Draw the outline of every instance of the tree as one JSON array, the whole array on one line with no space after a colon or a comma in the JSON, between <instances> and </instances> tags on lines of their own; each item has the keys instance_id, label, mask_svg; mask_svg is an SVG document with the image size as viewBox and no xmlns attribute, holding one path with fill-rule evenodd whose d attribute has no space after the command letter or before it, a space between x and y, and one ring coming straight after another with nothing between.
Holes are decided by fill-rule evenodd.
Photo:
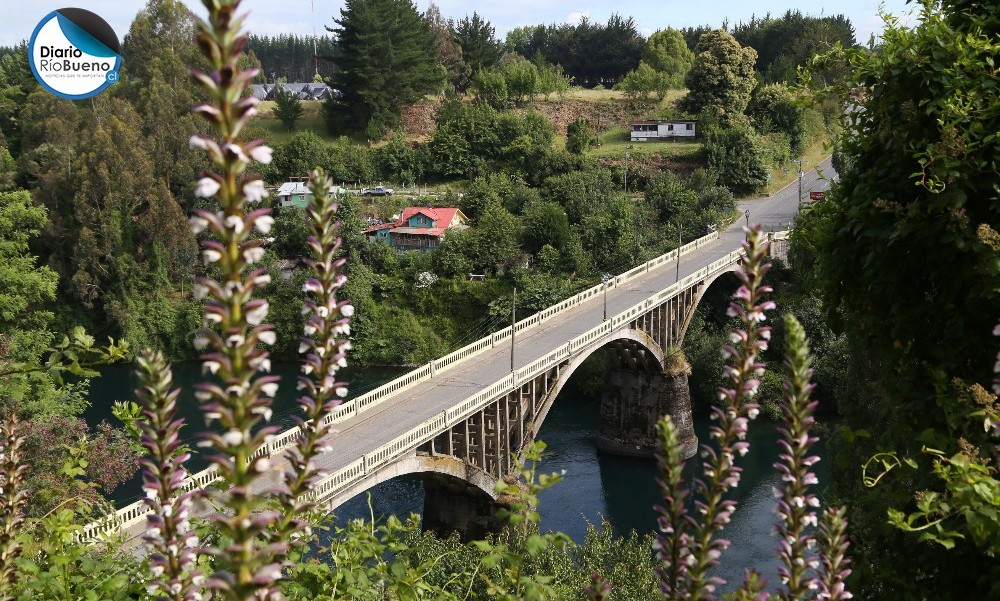
<instances>
[{"instance_id":1,"label":"tree","mask_svg":"<svg viewBox=\"0 0 1000 601\"><path fill-rule=\"evenodd\" d=\"M296 122L301 118L304 110L300 101L294 94L286 90L281 84L277 84L273 95L275 103L274 113L288 131L294 131Z\"/></svg>"},{"instance_id":2,"label":"tree","mask_svg":"<svg viewBox=\"0 0 1000 601\"><path fill-rule=\"evenodd\" d=\"M455 39L461 48L463 59L471 72L475 73L495 67L503 54L503 44L494 37L495 28L475 11L471 17L467 16L457 23L455 27Z\"/></svg>"},{"instance_id":3,"label":"tree","mask_svg":"<svg viewBox=\"0 0 1000 601\"><path fill-rule=\"evenodd\" d=\"M329 167L329 161L327 145L314 132L307 130L295 134L289 142L276 148L274 152L273 163L274 169L281 180L285 181L292 177L305 177L313 169L318 166Z\"/></svg>"},{"instance_id":4,"label":"tree","mask_svg":"<svg viewBox=\"0 0 1000 601\"><path fill-rule=\"evenodd\" d=\"M651 68L646 62L640 62L639 66L627 74L615 87L623 92L626 98L633 100L646 100L648 95L657 91L659 86L658 79L658 73Z\"/></svg>"},{"instance_id":5,"label":"tree","mask_svg":"<svg viewBox=\"0 0 1000 601\"><path fill-rule=\"evenodd\" d=\"M790 151L793 156L799 156L805 149L805 121L802 107L796 103L792 93L784 83L768 84L757 89L748 107L747 112L755 128L762 133L780 132L788 136L790 143Z\"/></svg>"},{"instance_id":6,"label":"tree","mask_svg":"<svg viewBox=\"0 0 1000 601\"><path fill-rule=\"evenodd\" d=\"M331 86L342 93L327 100L324 108L331 131L361 131L373 120L389 128L398 122L402 105L418 101L426 93L438 90L443 75L437 67L437 55L434 37L428 23L409 0L348 0L336 21L338 28L327 28L337 35L338 70L331 79Z\"/></svg>"},{"instance_id":7,"label":"tree","mask_svg":"<svg viewBox=\"0 0 1000 601\"><path fill-rule=\"evenodd\" d=\"M688 47L681 32L672 28L656 31L648 38L643 55L643 61L649 65L653 70L665 76L666 84L669 88L678 88L683 86L684 80L694 61L694 54Z\"/></svg>"},{"instance_id":8,"label":"tree","mask_svg":"<svg viewBox=\"0 0 1000 601\"><path fill-rule=\"evenodd\" d=\"M452 24L444 19L437 4L431 1L424 16L430 27L434 38L438 64L443 67L447 75L447 81L455 90L463 91L468 87L472 73L471 68L463 59L462 46L456 41L456 34Z\"/></svg>"},{"instance_id":9,"label":"tree","mask_svg":"<svg viewBox=\"0 0 1000 601\"><path fill-rule=\"evenodd\" d=\"M747 195L757 191L767 184L769 175L760 137L749 124L744 116L727 127L713 124L707 119L703 119L704 146L707 154L708 167L719 175L720 181L736 195Z\"/></svg>"},{"instance_id":10,"label":"tree","mask_svg":"<svg viewBox=\"0 0 1000 601\"><path fill-rule=\"evenodd\" d=\"M486 269L495 273L499 273L512 267L521 252L519 244L520 236L520 225L516 217L512 214L498 202L494 200L487 203L482 209L479 221L475 230L475 267Z\"/></svg>"},{"instance_id":11,"label":"tree","mask_svg":"<svg viewBox=\"0 0 1000 601\"><path fill-rule=\"evenodd\" d=\"M568 245L570 234L569 225L565 210L555 202L544 201L535 203L529 206L525 212L522 239L525 250L533 254L539 253L545 246L558 251L563 249Z\"/></svg>"},{"instance_id":12,"label":"tree","mask_svg":"<svg viewBox=\"0 0 1000 601\"><path fill-rule=\"evenodd\" d=\"M721 29L703 34L696 49L694 62L685 79L688 95L683 99L682 108L692 113L700 113L709 106L721 110L724 120L742 114L748 105L755 82L754 66L757 54L753 48L741 46L732 35Z\"/></svg>"},{"instance_id":13,"label":"tree","mask_svg":"<svg viewBox=\"0 0 1000 601\"><path fill-rule=\"evenodd\" d=\"M988 386L995 376L997 308L1000 304L1000 151L1000 102L993 64L999 52L1000 15L995 4L960 0L923 3L918 24L909 28L889 18L879 51L834 50L815 64L818 69L845 61L852 66L845 81L832 88L838 101L856 108L843 114L838 149L846 157L829 201L819 204L794 239L818 258L811 274L821 291L832 325L845 333L859 365L850 375L866 384L862 394L839 402L847 423L831 447L837 493L849 500L860 599L928 598L951 599L995 596L1000 567L996 560L1000 523L996 509L998 499L996 430L1000 409ZM861 482L856 468L878 451L894 451L882 459L904 462L870 489ZM869 468L868 476L877 476L881 470Z\"/></svg>"},{"instance_id":14,"label":"tree","mask_svg":"<svg viewBox=\"0 0 1000 601\"><path fill-rule=\"evenodd\" d=\"M507 80L503 73L499 70L491 69L492 70L481 71L476 74L473 80L473 87L476 93L476 97L490 106L495 109L501 110L507 108L510 94L508 89Z\"/></svg>"},{"instance_id":15,"label":"tree","mask_svg":"<svg viewBox=\"0 0 1000 601\"><path fill-rule=\"evenodd\" d=\"M567 126L566 141L566 149L570 152L576 154L583 154L597 141L597 137L593 133L588 119L584 118L578 118L572 122Z\"/></svg>"}]
</instances>

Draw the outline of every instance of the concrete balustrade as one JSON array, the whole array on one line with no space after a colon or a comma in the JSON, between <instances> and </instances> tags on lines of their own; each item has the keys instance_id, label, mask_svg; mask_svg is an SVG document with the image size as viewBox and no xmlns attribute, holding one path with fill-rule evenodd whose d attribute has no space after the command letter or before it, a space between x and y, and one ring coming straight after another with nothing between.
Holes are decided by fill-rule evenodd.
<instances>
[{"instance_id":1,"label":"concrete balustrade","mask_svg":"<svg viewBox=\"0 0 1000 601\"><path fill-rule=\"evenodd\" d=\"M513 391L521 381L526 381L569 357L577 349L582 348L614 331L696 283L719 271L730 268L740 257L742 250L737 250L658 292L569 341L566 345L459 402L453 407L418 425L399 437L320 480L313 488L312 496L320 499L327 498L431 439L450 424L459 422L478 411L497 398ZM435 375L508 339L513 331L520 332L535 326L560 313L604 292L605 287L614 288L652 268L674 260L678 254L683 255L719 238L719 233L713 233L663 255L599 285L595 286L502 330L485 337L434 361L418 368L338 407L327 421L333 423L348 419L406 388L429 379L434 371ZM144 501L137 501L83 528L77 536L83 540L93 540L133 525L146 515L146 507ZM277 455L302 434L295 426L276 435L257 451L254 456ZM186 490L204 488L219 479L215 468L211 467L189 477L182 486ZM771 233L772 240L786 240L789 232Z\"/></svg>"}]
</instances>

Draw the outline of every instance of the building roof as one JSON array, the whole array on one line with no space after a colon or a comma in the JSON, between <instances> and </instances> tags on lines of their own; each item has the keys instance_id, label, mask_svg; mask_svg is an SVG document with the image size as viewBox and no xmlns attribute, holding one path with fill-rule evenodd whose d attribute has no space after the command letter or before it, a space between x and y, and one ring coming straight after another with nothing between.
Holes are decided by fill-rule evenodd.
<instances>
[{"instance_id":1,"label":"building roof","mask_svg":"<svg viewBox=\"0 0 1000 601\"><path fill-rule=\"evenodd\" d=\"M679 124L696 123L697 119L671 119L667 120L634 120L630 122L630 125L657 124Z\"/></svg>"},{"instance_id":2,"label":"building roof","mask_svg":"<svg viewBox=\"0 0 1000 601\"><path fill-rule=\"evenodd\" d=\"M277 193L278 196L284 196L294 194L311 194L311 192L308 188L305 182L286 182L279 187Z\"/></svg>"},{"instance_id":3,"label":"building roof","mask_svg":"<svg viewBox=\"0 0 1000 601\"><path fill-rule=\"evenodd\" d=\"M374 232L386 229L390 229L392 233L415 235L426 235L438 237L442 236L456 218L459 223L454 227L465 227L464 222L467 218L458 207L405 207L396 222L377 224L366 228L364 232ZM416 215L423 215L431 219L433 223L431 227L408 227L409 220Z\"/></svg>"},{"instance_id":4,"label":"building roof","mask_svg":"<svg viewBox=\"0 0 1000 601\"><path fill-rule=\"evenodd\" d=\"M407 207L403 209L400 219L396 222L401 226L409 221L409 219L419 214L425 215L433 221L435 227L448 227L457 215L461 215L461 219L465 220L466 218L457 207L441 207L437 208L427 207Z\"/></svg>"}]
</instances>

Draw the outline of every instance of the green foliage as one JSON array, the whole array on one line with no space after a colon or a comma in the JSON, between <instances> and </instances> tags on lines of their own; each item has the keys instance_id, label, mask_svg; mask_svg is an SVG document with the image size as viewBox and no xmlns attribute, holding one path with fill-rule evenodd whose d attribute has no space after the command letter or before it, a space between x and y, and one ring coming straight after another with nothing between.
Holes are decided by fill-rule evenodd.
<instances>
[{"instance_id":1,"label":"green foliage","mask_svg":"<svg viewBox=\"0 0 1000 601\"><path fill-rule=\"evenodd\" d=\"M290 92L286 90L280 84L275 87L273 97L275 104L274 113L288 131L294 131L296 123L301 117L304 110L300 101Z\"/></svg>"},{"instance_id":2,"label":"green foliage","mask_svg":"<svg viewBox=\"0 0 1000 601\"><path fill-rule=\"evenodd\" d=\"M323 105L331 133L362 130L372 121L389 128L398 123L402 105L417 101L425 94L439 88L444 75L436 66L437 53L433 34L428 23L417 11L412 2L395 0L355 0L346 4L336 21L337 27L329 29L336 34L337 70L331 79L331 86L343 94L338 97L332 97Z\"/></svg>"},{"instance_id":3,"label":"green foliage","mask_svg":"<svg viewBox=\"0 0 1000 601\"><path fill-rule=\"evenodd\" d=\"M768 15L763 18L752 17L749 22L736 24L732 29L732 34L742 45L754 47L758 54L755 68L766 82L776 82L795 83L797 79L797 67L806 65L815 54L823 52L837 44L847 47L855 47L855 32L851 21L842 14L827 16L808 16L797 10L789 9L780 18ZM814 74L823 76L818 81L832 82L840 78L844 72L843 67Z\"/></svg>"},{"instance_id":4,"label":"green foliage","mask_svg":"<svg viewBox=\"0 0 1000 601\"><path fill-rule=\"evenodd\" d=\"M838 102L853 102L857 109L843 116L843 132L838 141L840 176L828 201L809 214L795 241L816 253L814 277L834 328L845 332L859 360L850 377L871 382L865 393L839 400L847 422L832 446L838 494L850 500L852 535L860 560L857 574L861 596L874 599L922 596L945 598L994 594L998 573L992 547L982 535L996 525L996 509L982 503L987 498L964 487L975 482L986 493L992 477L974 466L976 456L995 455L995 440L971 414L987 409L969 389L992 378L996 344L992 336L1000 287L1000 213L998 173L1000 108L992 63L999 51L997 7L980 3L944 1L923 4L919 24L909 29L890 18L878 52L836 49L812 65L817 69L849 62L846 80L832 89ZM924 447L941 452L933 461L919 461L917 470L895 470L873 491L863 488L855 470L878 451L913 457ZM949 550L887 525L887 513L896 525L912 529L945 517L939 526L922 530L955 546ZM852 95L858 88L869 91L862 97ZM864 428L867 438L854 435Z\"/></svg>"},{"instance_id":5,"label":"green foliage","mask_svg":"<svg viewBox=\"0 0 1000 601\"><path fill-rule=\"evenodd\" d=\"M566 150L575 154L583 154L598 141L597 136L593 133L588 119L584 118L578 118L572 122L567 126L566 141Z\"/></svg>"},{"instance_id":6,"label":"green foliage","mask_svg":"<svg viewBox=\"0 0 1000 601\"><path fill-rule=\"evenodd\" d=\"M791 92L785 84L767 84L756 89L749 105L747 111L756 130L762 133L780 133L788 136L791 155L797 157L805 150L805 119L804 110L801 105L796 103Z\"/></svg>"},{"instance_id":7,"label":"green foliage","mask_svg":"<svg viewBox=\"0 0 1000 601\"><path fill-rule=\"evenodd\" d=\"M586 215L593 213L596 209L605 203L618 191L612 179L610 171L603 169L576 171L548 178L544 184L545 197L560 204L565 210L570 223L575 224L580 223Z\"/></svg>"},{"instance_id":8,"label":"green foliage","mask_svg":"<svg viewBox=\"0 0 1000 601\"><path fill-rule=\"evenodd\" d=\"M16 560L20 578L14 585L13 598L22 601L45 599L78 599L87 601L138 598L144 593L143 565L126 552L120 552L122 544L111 541L107 548L102 549L75 541L74 536L79 530L81 518L86 519L86 514L81 516L70 509L61 508L30 526L41 536L33 537L30 529L24 541L24 553Z\"/></svg>"},{"instance_id":9,"label":"green foliage","mask_svg":"<svg viewBox=\"0 0 1000 601\"><path fill-rule=\"evenodd\" d=\"M683 86L684 80L694 61L694 54L688 47L681 32L671 28L658 30L649 37L643 55L643 62L647 63L654 71L663 75L669 88L679 88Z\"/></svg>"},{"instance_id":10,"label":"green foliage","mask_svg":"<svg viewBox=\"0 0 1000 601\"><path fill-rule=\"evenodd\" d=\"M454 37L461 49L461 57L471 72L476 73L493 68L498 63L503 53L502 43L494 38L495 30L491 23L474 12L471 17L467 16L456 23L454 27Z\"/></svg>"},{"instance_id":11,"label":"green foliage","mask_svg":"<svg viewBox=\"0 0 1000 601\"><path fill-rule=\"evenodd\" d=\"M730 120L743 113L749 102L755 83L754 65L757 55L753 48L743 46L727 32L720 29L702 35L695 50L694 62L685 79L688 95L683 99L682 108L691 113L700 113L710 107L718 110L726 120Z\"/></svg>"},{"instance_id":12,"label":"green foliage","mask_svg":"<svg viewBox=\"0 0 1000 601\"><path fill-rule=\"evenodd\" d=\"M703 119L704 147L707 154L708 168L718 174L720 180L735 194L739 196L749 195L763 188L768 183L768 158L763 140L743 118L727 126L709 125L709 119Z\"/></svg>"},{"instance_id":13,"label":"green foliage","mask_svg":"<svg viewBox=\"0 0 1000 601\"><path fill-rule=\"evenodd\" d=\"M651 67L643 60L636 69L628 73L615 87L623 92L627 99L646 101L649 94L657 94L661 100L669 86L662 85L660 74ZM658 95L662 88L663 94Z\"/></svg>"},{"instance_id":14,"label":"green foliage","mask_svg":"<svg viewBox=\"0 0 1000 601\"><path fill-rule=\"evenodd\" d=\"M324 142L313 132L308 130L296 133L288 143L275 148L273 156L273 170L277 176L277 180L284 181L291 177L304 177L317 166L326 166L328 162L328 153Z\"/></svg>"},{"instance_id":15,"label":"green foliage","mask_svg":"<svg viewBox=\"0 0 1000 601\"><path fill-rule=\"evenodd\" d=\"M496 70L478 71L473 80L473 88L475 91L478 99L495 109L501 110L508 106L510 94L508 88L507 80L502 71Z\"/></svg>"},{"instance_id":16,"label":"green foliage","mask_svg":"<svg viewBox=\"0 0 1000 601\"><path fill-rule=\"evenodd\" d=\"M547 201L530 204L525 212L522 239L523 246L527 252L534 254L547 247L557 251L566 248L569 242L570 232L568 219L565 211L559 204Z\"/></svg>"},{"instance_id":17,"label":"green foliage","mask_svg":"<svg viewBox=\"0 0 1000 601\"><path fill-rule=\"evenodd\" d=\"M502 67L502 72L510 98L515 104L520 104L528 100L532 100L537 92L539 76L538 69L533 63L522 57L515 57Z\"/></svg>"}]
</instances>

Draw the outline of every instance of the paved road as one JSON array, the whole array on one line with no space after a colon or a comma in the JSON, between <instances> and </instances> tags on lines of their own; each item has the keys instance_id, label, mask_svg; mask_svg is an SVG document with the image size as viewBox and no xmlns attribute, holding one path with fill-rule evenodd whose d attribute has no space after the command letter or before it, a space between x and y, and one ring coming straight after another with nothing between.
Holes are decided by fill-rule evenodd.
<instances>
[{"instance_id":1,"label":"paved road","mask_svg":"<svg viewBox=\"0 0 1000 601\"><path fill-rule=\"evenodd\" d=\"M510 344L501 344L456 366L432 379L404 390L369 410L338 425L331 451L320 458L318 462L329 474L404 433L510 373ZM515 365L521 368L601 323L603 319L603 301L599 295L588 301L518 335L515 344ZM615 315L675 282L677 264L670 262L607 293L608 315ZM797 180L771 197L739 202L740 210L750 210L750 223L761 223L770 229L779 230L794 220L798 207L798 184ZM680 278L685 277L734 250L744 238L741 221L722 233L719 241L696 250L681 258ZM803 177L803 194L807 199L809 190L827 189L828 185L813 169ZM827 159L820 167L828 177L833 172Z\"/></svg>"}]
</instances>

